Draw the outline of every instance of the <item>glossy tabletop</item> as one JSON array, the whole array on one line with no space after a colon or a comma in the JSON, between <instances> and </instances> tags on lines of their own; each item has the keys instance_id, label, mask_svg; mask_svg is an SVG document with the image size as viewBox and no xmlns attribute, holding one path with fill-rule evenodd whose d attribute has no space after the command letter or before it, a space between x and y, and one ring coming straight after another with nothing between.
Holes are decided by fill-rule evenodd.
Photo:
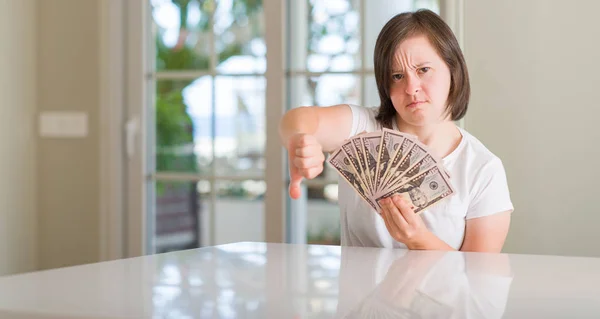
<instances>
[{"instance_id":1,"label":"glossy tabletop","mask_svg":"<svg viewBox=\"0 0 600 319\"><path fill-rule=\"evenodd\" d=\"M0 278L0 318L503 318L600 318L600 259L575 257L396 250L389 249L255 243L236 243L225 245L10 276Z\"/></svg>"}]
</instances>

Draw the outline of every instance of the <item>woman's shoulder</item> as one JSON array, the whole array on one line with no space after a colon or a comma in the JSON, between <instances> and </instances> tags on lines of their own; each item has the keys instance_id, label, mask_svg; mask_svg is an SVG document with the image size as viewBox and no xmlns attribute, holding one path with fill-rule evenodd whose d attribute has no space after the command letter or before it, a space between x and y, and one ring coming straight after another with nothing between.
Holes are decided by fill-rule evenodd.
<instances>
[{"instance_id":1,"label":"woman's shoulder","mask_svg":"<svg viewBox=\"0 0 600 319\"><path fill-rule=\"evenodd\" d=\"M467 219L486 216L494 213L513 209L509 191L506 173L502 160L487 147L477 138L463 129L461 129L463 133L465 144L462 154L463 158L456 162L460 166L469 197L469 210L467 213Z\"/></svg>"},{"instance_id":2,"label":"woman's shoulder","mask_svg":"<svg viewBox=\"0 0 600 319\"><path fill-rule=\"evenodd\" d=\"M353 113L358 113L356 114L367 116L372 119L375 120L375 116L376 116L379 110L379 106L365 106L354 104L346 104L349 106Z\"/></svg>"},{"instance_id":3,"label":"woman's shoulder","mask_svg":"<svg viewBox=\"0 0 600 319\"><path fill-rule=\"evenodd\" d=\"M376 131L382 128L376 120L376 116L378 113L379 107L371 107L363 106L352 104L347 104L350 108L352 112L353 123L352 126L351 136L355 135L364 131L369 132Z\"/></svg>"},{"instance_id":4,"label":"woman's shoulder","mask_svg":"<svg viewBox=\"0 0 600 319\"><path fill-rule=\"evenodd\" d=\"M459 128L463 136L462 147L460 154L461 160L473 166L471 169L490 167L494 169L497 169L503 166L502 160L476 137L463 128Z\"/></svg>"}]
</instances>

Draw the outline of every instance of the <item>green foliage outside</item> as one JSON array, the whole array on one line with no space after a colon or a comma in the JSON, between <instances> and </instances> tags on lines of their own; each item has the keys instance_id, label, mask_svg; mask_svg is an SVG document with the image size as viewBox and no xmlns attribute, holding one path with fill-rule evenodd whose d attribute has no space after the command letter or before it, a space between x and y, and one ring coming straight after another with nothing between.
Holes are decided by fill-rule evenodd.
<instances>
[{"instance_id":1,"label":"green foliage outside","mask_svg":"<svg viewBox=\"0 0 600 319\"><path fill-rule=\"evenodd\" d=\"M156 119L156 171L202 173L197 164L197 158L193 153L194 137L194 126L191 118L187 112L187 106L184 101L183 90L193 81L182 81L160 80L156 82L156 99L155 103ZM202 14L199 22L191 27L188 23L188 14L190 6L195 2L205 12L212 12L216 6L214 0L171 0L180 9L180 37L176 46L168 47L162 40L164 30L159 29L155 36L156 50L156 67L158 71L165 70L171 71L184 70L210 70L210 57L205 47L211 45L200 41L192 47L186 43L186 34L207 34L211 32L209 14ZM262 0L234 0L232 11L234 19L232 27L246 22L248 17L262 10ZM232 56L242 54L242 45L235 41L223 47L218 57L218 61L224 61ZM156 186L158 196L164 191L164 182L157 181ZM252 32L258 33L259 29Z\"/></svg>"}]
</instances>

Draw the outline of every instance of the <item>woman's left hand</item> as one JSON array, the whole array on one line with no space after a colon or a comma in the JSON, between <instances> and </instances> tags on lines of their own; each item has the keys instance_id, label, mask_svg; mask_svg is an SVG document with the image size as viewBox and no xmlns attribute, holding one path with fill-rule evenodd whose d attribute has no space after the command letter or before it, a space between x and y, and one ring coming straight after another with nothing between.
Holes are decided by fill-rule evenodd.
<instances>
[{"instance_id":1,"label":"woman's left hand","mask_svg":"<svg viewBox=\"0 0 600 319\"><path fill-rule=\"evenodd\" d=\"M388 231L394 239L405 244L409 249L420 246L419 244L425 240L429 234L429 232L420 216L416 214L409 204L399 195L393 195L392 197L383 199L379 202L382 208L381 211L381 215L384 220Z\"/></svg>"}]
</instances>

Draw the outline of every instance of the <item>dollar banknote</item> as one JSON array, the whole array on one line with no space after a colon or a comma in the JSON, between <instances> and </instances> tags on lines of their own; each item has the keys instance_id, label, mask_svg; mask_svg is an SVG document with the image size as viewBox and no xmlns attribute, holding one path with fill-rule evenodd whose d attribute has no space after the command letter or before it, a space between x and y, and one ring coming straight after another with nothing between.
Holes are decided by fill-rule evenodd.
<instances>
[{"instance_id":1,"label":"dollar banknote","mask_svg":"<svg viewBox=\"0 0 600 319\"><path fill-rule=\"evenodd\" d=\"M427 208L437 203L443 199L453 194L454 190L448 179L439 166L434 166L429 169L421 173L416 175L405 183L397 186L378 196L374 200L380 209L379 200L396 195L402 196L409 204L416 214L418 214Z\"/></svg>"},{"instance_id":2,"label":"dollar banknote","mask_svg":"<svg viewBox=\"0 0 600 319\"><path fill-rule=\"evenodd\" d=\"M416 136L389 129L384 130L356 135L344 142L339 149L335 150L329 158L328 162L350 186L354 188L361 198L371 206L375 211L380 212L381 208L378 202L382 199L398 194L407 200L417 214L455 193L450 181L450 175L444 167L441 159L431 153L427 146L419 141Z\"/></svg>"},{"instance_id":3,"label":"dollar banknote","mask_svg":"<svg viewBox=\"0 0 600 319\"><path fill-rule=\"evenodd\" d=\"M409 140L407 140L405 136L399 132L387 129L384 129L381 134L380 144L376 146L375 151L377 155L376 183L375 187L377 191L382 185L379 184L384 180L384 177L387 173L389 164L392 164L392 159L396 157L397 153L401 157L402 152L408 147L407 143L413 143Z\"/></svg>"},{"instance_id":4,"label":"dollar banknote","mask_svg":"<svg viewBox=\"0 0 600 319\"><path fill-rule=\"evenodd\" d=\"M377 149L380 143L382 135L375 133L370 133L362 136L360 138L364 148L365 161L365 165L367 170L367 175L369 179L370 183L370 192L374 194L376 190L377 174Z\"/></svg>"},{"instance_id":5,"label":"dollar banknote","mask_svg":"<svg viewBox=\"0 0 600 319\"><path fill-rule=\"evenodd\" d=\"M386 183L394 187L394 185L399 185L404 183L409 180L416 175L436 165L441 164L430 154L426 154L426 155L408 168L402 171L395 176Z\"/></svg>"},{"instance_id":6,"label":"dollar banknote","mask_svg":"<svg viewBox=\"0 0 600 319\"><path fill-rule=\"evenodd\" d=\"M359 174L348 155L341 148L332 154L328 160L328 161L338 172L357 192L370 206L377 210L376 204L372 201L371 194L367 193L367 187L359 176Z\"/></svg>"},{"instance_id":7,"label":"dollar banknote","mask_svg":"<svg viewBox=\"0 0 600 319\"><path fill-rule=\"evenodd\" d=\"M384 173L382 177L378 182L378 190L383 190L387 183L392 177L397 176L405 165L400 166L401 162L405 163L408 161L407 156L413 148L415 144L414 140L412 138L406 137L402 142L398 150L391 159L387 165L386 171Z\"/></svg>"}]
</instances>

